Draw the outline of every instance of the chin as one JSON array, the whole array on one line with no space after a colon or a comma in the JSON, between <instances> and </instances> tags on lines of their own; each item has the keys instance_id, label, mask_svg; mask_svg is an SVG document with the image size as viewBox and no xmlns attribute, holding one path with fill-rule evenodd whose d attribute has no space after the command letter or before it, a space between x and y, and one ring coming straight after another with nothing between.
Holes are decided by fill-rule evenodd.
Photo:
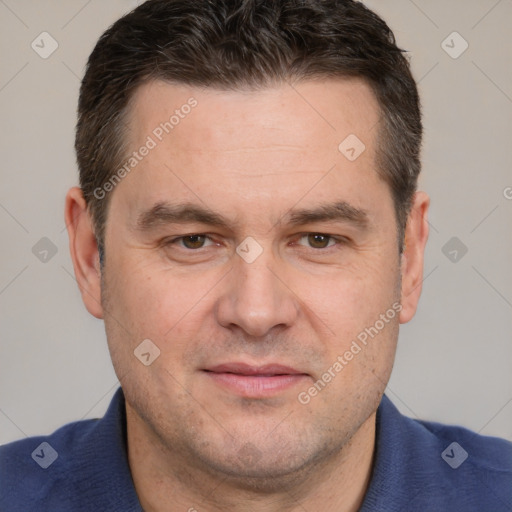
<instances>
[{"instance_id":1,"label":"chin","mask_svg":"<svg viewBox=\"0 0 512 512\"><path fill-rule=\"evenodd\" d=\"M232 437L227 436L223 443L213 446L210 441L207 450L202 449L195 452L196 460L200 460L203 469L218 479L220 474L226 482L243 490L254 492L268 493L290 489L302 481L307 480L320 462L325 460L336 451L327 441L305 432L301 435L296 431L290 432L288 437L282 434L278 437L271 434L260 440L255 436L245 435L246 442L238 447Z\"/></svg>"}]
</instances>

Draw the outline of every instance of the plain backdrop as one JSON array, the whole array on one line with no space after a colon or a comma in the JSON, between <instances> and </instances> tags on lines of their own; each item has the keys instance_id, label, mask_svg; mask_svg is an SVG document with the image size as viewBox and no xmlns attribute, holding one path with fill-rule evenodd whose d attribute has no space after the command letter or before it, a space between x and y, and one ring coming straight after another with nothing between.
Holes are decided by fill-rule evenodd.
<instances>
[{"instance_id":1,"label":"plain backdrop","mask_svg":"<svg viewBox=\"0 0 512 512\"><path fill-rule=\"evenodd\" d=\"M508 0L370 0L365 3L382 15L393 29L400 46L409 51L424 105L425 139L420 187L431 196L431 232L426 255L423 296L416 316L411 323L401 327L396 363L387 393L401 411L410 416L463 425L484 434L512 438L512 227L512 153L511 149L512 91L510 28L512 2ZM1 150L0 224L2 231L0 282L0 444L29 435L49 433L68 421L102 416L118 383L111 365L102 322L90 316L84 309L73 274L63 216L64 198L68 188L78 183L73 145L78 91L86 60L100 34L121 15L136 6L136 0L118 0L0 0L0 66ZM45 59L39 55L56 45L57 49ZM41 247L48 251L41 262Z\"/></svg>"}]
</instances>

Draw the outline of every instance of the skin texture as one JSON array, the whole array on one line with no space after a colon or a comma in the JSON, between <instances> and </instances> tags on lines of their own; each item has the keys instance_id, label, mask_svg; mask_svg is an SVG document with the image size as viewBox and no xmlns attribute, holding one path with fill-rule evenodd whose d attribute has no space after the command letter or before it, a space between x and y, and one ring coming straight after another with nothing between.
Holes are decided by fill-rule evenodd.
<instances>
[{"instance_id":1,"label":"skin texture","mask_svg":"<svg viewBox=\"0 0 512 512\"><path fill-rule=\"evenodd\" d=\"M429 201L425 193L417 191L406 231L406 251L398 253L397 229L391 192L375 170L375 152L379 110L371 88L356 78L279 85L256 91L220 91L156 82L143 85L134 96L129 118L129 146L136 151L159 124L193 97L198 103L112 191L105 235L106 263L101 271L92 224L79 188L70 189L66 203L66 217L75 272L88 312L104 320L113 364L126 396L130 468L144 510L249 511L358 510L370 479L375 435L375 413L391 372L400 325L413 317L421 291L424 249L428 234L426 218ZM245 395L219 384L205 369L234 361L251 365L282 364L303 374L288 387L265 396ZM349 348L356 337L400 301L402 310L305 405L298 400ZM160 221L139 230L140 215L161 201L174 205L190 204L223 216L225 224L208 224L194 220L170 223ZM316 209L342 201L366 214L365 224L342 219L290 223L292 211ZM160 349L160 357L146 367L133 354L143 339L150 339ZM351 133L365 144L365 152L350 162L337 147ZM235 249L250 235L264 251L250 264ZM178 237L206 233L205 246L190 249ZM335 238L310 238L307 233L324 233Z\"/></svg>"}]
</instances>

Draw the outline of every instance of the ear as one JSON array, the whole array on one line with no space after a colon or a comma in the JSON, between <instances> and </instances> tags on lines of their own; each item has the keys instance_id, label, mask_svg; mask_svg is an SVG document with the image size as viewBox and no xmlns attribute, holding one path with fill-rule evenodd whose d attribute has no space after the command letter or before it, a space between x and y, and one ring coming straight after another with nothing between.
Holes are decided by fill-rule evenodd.
<instances>
[{"instance_id":1,"label":"ear","mask_svg":"<svg viewBox=\"0 0 512 512\"><path fill-rule=\"evenodd\" d=\"M90 313L97 318L103 318L103 310L101 304L101 273L97 243L94 233L92 221L80 187L73 187L67 192L65 207L65 218L69 239L69 246L75 275L85 306Z\"/></svg>"},{"instance_id":2,"label":"ear","mask_svg":"<svg viewBox=\"0 0 512 512\"><path fill-rule=\"evenodd\" d=\"M405 233L404 250L402 254L401 269L402 284L401 291L401 299L402 309L400 313L400 323L406 323L411 320L416 311L422 288L424 260L424 253L429 231L427 216L430 200L428 196L425 192L419 191L414 194L412 207L407 221Z\"/></svg>"}]
</instances>

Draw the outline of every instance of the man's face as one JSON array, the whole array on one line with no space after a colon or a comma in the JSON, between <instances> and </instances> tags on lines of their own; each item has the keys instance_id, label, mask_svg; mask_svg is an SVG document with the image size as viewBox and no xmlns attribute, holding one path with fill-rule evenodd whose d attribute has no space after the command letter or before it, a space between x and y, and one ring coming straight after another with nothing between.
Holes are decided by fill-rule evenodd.
<instances>
[{"instance_id":1,"label":"man's face","mask_svg":"<svg viewBox=\"0 0 512 512\"><path fill-rule=\"evenodd\" d=\"M268 88L255 92L224 92L154 82L139 88L130 110L128 140L130 151L156 143L112 192L105 237L106 265L103 271L102 305L113 363L125 393L130 418L184 460L210 470L249 476L281 476L340 450L374 412L390 375L398 333L399 315L388 312L400 301L400 260L393 203L389 187L378 177L375 160L378 107L370 88L359 80L329 80ZM146 367L133 352L147 338L161 351L159 357ZM168 134L156 129L178 109L181 115ZM154 358L153 348L144 351L143 361ZM198 105L181 109L192 96Z\"/></svg>"}]
</instances>

